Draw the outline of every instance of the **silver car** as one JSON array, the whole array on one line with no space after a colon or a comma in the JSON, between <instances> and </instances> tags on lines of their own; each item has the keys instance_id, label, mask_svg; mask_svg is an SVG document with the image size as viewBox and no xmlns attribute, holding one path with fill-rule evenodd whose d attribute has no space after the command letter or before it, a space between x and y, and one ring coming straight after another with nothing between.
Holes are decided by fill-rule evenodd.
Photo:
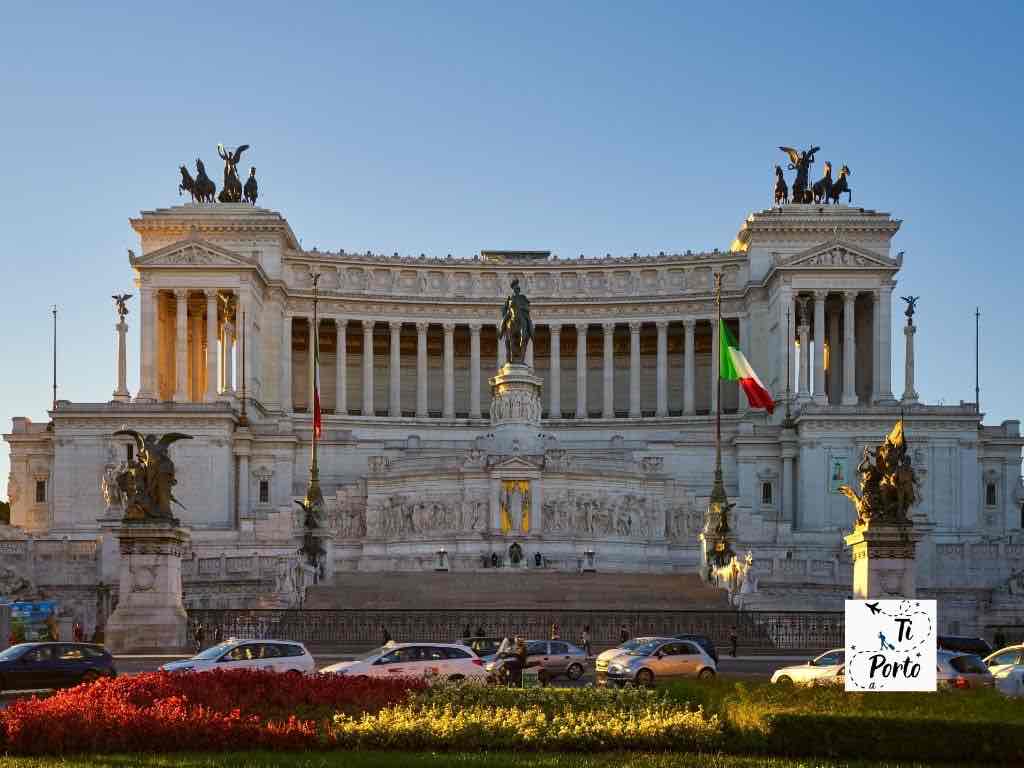
<instances>
[{"instance_id":1,"label":"silver car","mask_svg":"<svg viewBox=\"0 0 1024 768\"><path fill-rule=\"evenodd\" d=\"M542 683L563 676L573 681L580 679L586 671L587 659L585 651L570 643L560 640L527 640L527 667L538 669L538 675ZM496 680L503 680L503 670L508 657L498 657L491 660L486 666L489 678Z\"/></svg>"},{"instance_id":2,"label":"silver car","mask_svg":"<svg viewBox=\"0 0 1024 768\"><path fill-rule=\"evenodd\" d=\"M654 685L655 681L683 677L694 677L704 680L713 679L717 672L717 664L696 642L671 638L657 638L613 659L604 673L598 673L598 684L624 685L630 683L646 687Z\"/></svg>"}]
</instances>

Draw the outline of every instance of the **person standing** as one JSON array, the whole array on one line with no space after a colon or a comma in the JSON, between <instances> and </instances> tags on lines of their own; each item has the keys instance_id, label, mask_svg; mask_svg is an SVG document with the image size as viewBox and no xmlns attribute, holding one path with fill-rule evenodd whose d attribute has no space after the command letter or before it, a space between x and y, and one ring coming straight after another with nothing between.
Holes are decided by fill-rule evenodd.
<instances>
[{"instance_id":1,"label":"person standing","mask_svg":"<svg viewBox=\"0 0 1024 768\"><path fill-rule=\"evenodd\" d=\"M560 628L558 622L551 624L550 636L550 640L560 640Z\"/></svg>"},{"instance_id":2,"label":"person standing","mask_svg":"<svg viewBox=\"0 0 1024 768\"><path fill-rule=\"evenodd\" d=\"M73 625L73 638L75 642L84 642L84 630L81 622L76 621Z\"/></svg>"},{"instance_id":3,"label":"person standing","mask_svg":"<svg viewBox=\"0 0 1024 768\"><path fill-rule=\"evenodd\" d=\"M735 626L731 626L730 628L728 637L730 645L730 653L733 658L736 658L738 649L738 634Z\"/></svg>"},{"instance_id":4,"label":"person standing","mask_svg":"<svg viewBox=\"0 0 1024 768\"><path fill-rule=\"evenodd\" d=\"M507 654L511 654L514 648L513 644L507 634L503 638L496 652L496 656L500 657Z\"/></svg>"},{"instance_id":5,"label":"person standing","mask_svg":"<svg viewBox=\"0 0 1024 768\"><path fill-rule=\"evenodd\" d=\"M462 634L462 638L465 640L471 638L470 624L465 624Z\"/></svg>"},{"instance_id":6,"label":"person standing","mask_svg":"<svg viewBox=\"0 0 1024 768\"><path fill-rule=\"evenodd\" d=\"M476 637L486 637L486 633L484 629L479 624L476 629Z\"/></svg>"},{"instance_id":7,"label":"person standing","mask_svg":"<svg viewBox=\"0 0 1024 768\"><path fill-rule=\"evenodd\" d=\"M585 652L588 659L592 657L591 646L591 642L590 629L589 625L585 625L581 634L581 644Z\"/></svg>"},{"instance_id":8,"label":"person standing","mask_svg":"<svg viewBox=\"0 0 1024 768\"><path fill-rule=\"evenodd\" d=\"M392 638L387 628L382 623L381 627L382 635L382 644L386 645L391 642Z\"/></svg>"},{"instance_id":9,"label":"person standing","mask_svg":"<svg viewBox=\"0 0 1024 768\"><path fill-rule=\"evenodd\" d=\"M214 645L220 645L223 641L223 630L222 626L219 622L214 629Z\"/></svg>"},{"instance_id":10,"label":"person standing","mask_svg":"<svg viewBox=\"0 0 1024 768\"><path fill-rule=\"evenodd\" d=\"M620 642L623 643L627 642L630 638L630 634L624 622L620 627Z\"/></svg>"},{"instance_id":11,"label":"person standing","mask_svg":"<svg viewBox=\"0 0 1024 768\"><path fill-rule=\"evenodd\" d=\"M205 637L205 627L200 621L196 626L194 633L194 644L195 652L198 653L202 650Z\"/></svg>"}]
</instances>

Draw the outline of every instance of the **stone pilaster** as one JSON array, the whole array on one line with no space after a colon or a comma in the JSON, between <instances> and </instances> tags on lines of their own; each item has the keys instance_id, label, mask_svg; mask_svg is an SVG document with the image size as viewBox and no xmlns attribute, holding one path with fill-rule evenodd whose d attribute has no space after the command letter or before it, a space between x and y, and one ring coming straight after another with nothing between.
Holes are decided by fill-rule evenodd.
<instances>
[{"instance_id":1,"label":"stone pilaster","mask_svg":"<svg viewBox=\"0 0 1024 768\"><path fill-rule=\"evenodd\" d=\"M782 521L792 526L795 525L796 505L795 461L799 450L795 431L791 428L783 428L781 436L781 452L783 463L781 508L782 512Z\"/></svg>"},{"instance_id":2,"label":"stone pilaster","mask_svg":"<svg viewBox=\"0 0 1024 768\"><path fill-rule=\"evenodd\" d=\"M117 338L116 387L113 394L113 400L120 402L129 402L131 399L126 382L127 369L126 352L126 337L128 326L123 317L116 323Z\"/></svg>"},{"instance_id":3,"label":"stone pilaster","mask_svg":"<svg viewBox=\"0 0 1024 768\"><path fill-rule=\"evenodd\" d=\"M602 324L603 338L603 400L602 417L606 419L615 418L614 401L614 334L615 324L609 322Z\"/></svg>"},{"instance_id":4,"label":"stone pilaster","mask_svg":"<svg viewBox=\"0 0 1024 768\"><path fill-rule=\"evenodd\" d=\"M842 405L857 405L858 399L855 389L855 367L856 363L855 334L855 307L856 291L847 291L843 293L844 303L843 375L843 386Z\"/></svg>"},{"instance_id":5,"label":"stone pilaster","mask_svg":"<svg viewBox=\"0 0 1024 768\"><path fill-rule=\"evenodd\" d=\"M631 321L629 325L630 335L630 367L629 414L630 418L638 418L642 416L640 392L640 333L642 326L641 321Z\"/></svg>"},{"instance_id":6,"label":"stone pilaster","mask_svg":"<svg viewBox=\"0 0 1024 768\"><path fill-rule=\"evenodd\" d=\"M810 351L810 330L808 314L809 297L802 295L797 297L800 317L798 329L800 349L799 353L799 373L798 400L803 401L810 399L809 385Z\"/></svg>"},{"instance_id":7,"label":"stone pilaster","mask_svg":"<svg viewBox=\"0 0 1024 768\"><path fill-rule=\"evenodd\" d=\"M402 322L392 320L389 324L390 337L389 400L389 415L396 418L402 416L401 405L401 367L400 346Z\"/></svg>"},{"instance_id":8,"label":"stone pilaster","mask_svg":"<svg viewBox=\"0 0 1024 768\"><path fill-rule=\"evenodd\" d=\"M188 314L188 290L178 289L174 291L176 303L175 354L175 383L174 402L185 402L189 400L188 374L188 328L187 324Z\"/></svg>"},{"instance_id":9,"label":"stone pilaster","mask_svg":"<svg viewBox=\"0 0 1024 768\"><path fill-rule=\"evenodd\" d=\"M347 378L348 366L347 343L347 318L335 317L336 350L335 413L339 415L347 415L348 411L347 398Z\"/></svg>"},{"instance_id":10,"label":"stone pilaster","mask_svg":"<svg viewBox=\"0 0 1024 768\"><path fill-rule=\"evenodd\" d=\"M293 336L293 317L287 314L282 316L282 327L280 357L281 384L280 384L281 394L280 398L282 411L290 414L294 409L292 382L293 350L292 344Z\"/></svg>"},{"instance_id":11,"label":"stone pilaster","mask_svg":"<svg viewBox=\"0 0 1024 768\"><path fill-rule=\"evenodd\" d=\"M828 401L825 386L824 352L826 331L825 310L827 291L819 290L814 292L814 345L815 349L814 366L813 401L818 405L826 405Z\"/></svg>"},{"instance_id":12,"label":"stone pilaster","mask_svg":"<svg viewBox=\"0 0 1024 768\"><path fill-rule=\"evenodd\" d=\"M470 336L470 418L478 419L482 417L481 408L481 384L480 335L482 327L480 323L473 323L469 324Z\"/></svg>"},{"instance_id":13,"label":"stone pilaster","mask_svg":"<svg viewBox=\"0 0 1024 768\"><path fill-rule=\"evenodd\" d=\"M374 416L374 351L373 346L374 320L362 320L363 338L363 371L362 416Z\"/></svg>"},{"instance_id":14,"label":"stone pilaster","mask_svg":"<svg viewBox=\"0 0 1024 768\"><path fill-rule=\"evenodd\" d=\"M429 323L421 321L416 323L417 335L417 393L416 416L425 419L428 415L428 395L427 338Z\"/></svg>"},{"instance_id":15,"label":"stone pilaster","mask_svg":"<svg viewBox=\"0 0 1024 768\"><path fill-rule=\"evenodd\" d=\"M443 361L444 383L444 394L443 415L444 419L455 419L454 394L454 323L445 323L443 327L444 337L444 357Z\"/></svg>"},{"instance_id":16,"label":"stone pilaster","mask_svg":"<svg viewBox=\"0 0 1024 768\"><path fill-rule=\"evenodd\" d=\"M685 415L695 415L695 319L689 318L683 320L685 333L684 348L683 395L684 405L683 410Z\"/></svg>"},{"instance_id":17,"label":"stone pilaster","mask_svg":"<svg viewBox=\"0 0 1024 768\"><path fill-rule=\"evenodd\" d=\"M587 418L587 334L588 325L584 323L577 323L575 327L577 332L577 388L576 419L582 419Z\"/></svg>"},{"instance_id":18,"label":"stone pilaster","mask_svg":"<svg viewBox=\"0 0 1024 768\"><path fill-rule=\"evenodd\" d=\"M561 370L560 347L561 324L556 324L550 325L550 391L549 418L561 418L561 408L560 393L561 385L560 376Z\"/></svg>"},{"instance_id":19,"label":"stone pilaster","mask_svg":"<svg viewBox=\"0 0 1024 768\"><path fill-rule=\"evenodd\" d=\"M660 417L668 416L668 393L667 370L667 337L668 321L656 321L657 335L657 352L656 365L657 387L656 415Z\"/></svg>"}]
</instances>

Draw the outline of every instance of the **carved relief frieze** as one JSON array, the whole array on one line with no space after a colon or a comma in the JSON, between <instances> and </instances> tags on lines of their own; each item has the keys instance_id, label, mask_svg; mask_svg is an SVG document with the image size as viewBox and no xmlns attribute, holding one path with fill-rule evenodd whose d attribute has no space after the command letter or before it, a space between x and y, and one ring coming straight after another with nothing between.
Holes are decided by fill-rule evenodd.
<instances>
[{"instance_id":1,"label":"carved relief frieze","mask_svg":"<svg viewBox=\"0 0 1024 768\"><path fill-rule=\"evenodd\" d=\"M592 537L610 536L645 539L662 538L665 532L662 528L660 506L656 497L648 494L567 491L544 498L543 508L543 531L551 533L562 533Z\"/></svg>"}]
</instances>

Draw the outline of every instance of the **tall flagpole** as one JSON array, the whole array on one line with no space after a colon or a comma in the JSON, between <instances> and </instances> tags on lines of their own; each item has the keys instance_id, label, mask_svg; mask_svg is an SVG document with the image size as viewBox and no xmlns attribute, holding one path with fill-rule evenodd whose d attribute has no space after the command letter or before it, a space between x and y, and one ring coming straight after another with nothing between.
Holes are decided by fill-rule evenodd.
<instances>
[{"instance_id":1,"label":"tall flagpole","mask_svg":"<svg viewBox=\"0 0 1024 768\"><path fill-rule=\"evenodd\" d=\"M730 539L730 529L728 514L731 507L724 486L721 457L721 287L722 273L715 273L715 293L717 332L719 338L718 361L718 369L716 373L716 383L717 393L715 435L715 460L714 479L706 517L704 533L702 534L708 571L707 575L708 581L712 580L714 566L721 567L727 564L733 555ZM715 350L712 350L712 360L715 360Z\"/></svg>"},{"instance_id":2,"label":"tall flagpole","mask_svg":"<svg viewBox=\"0 0 1024 768\"><path fill-rule=\"evenodd\" d=\"M980 380L979 376L980 358L980 308L976 307L975 317L976 321L975 356L975 394L976 412L980 413Z\"/></svg>"},{"instance_id":3,"label":"tall flagpole","mask_svg":"<svg viewBox=\"0 0 1024 768\"><path fill-rule=\"evenodd\" d=\"M322 506L323 498L319 483L318 456L318 445L319 439L315 423L315 403L310 403L310 410L314 420L312 432L311 449L310 479L306 497L307 504L317 503ZM318 303L318 282L322 273L312 273L313 285L313 345L314 369L312 373L315 388L318 373L319 361L318 348L319 344ZM313 396L319 396L316 391Z\"/></svg>"},{"instance_id":4,"label":"tall flagpole","mask_svg":"<svg viewBox=\"0 0 1024 768\"><path fill-rule=\"evenodd\" d=\"M57 394L57 306L53 305L52 309L53 321L53 348L52 371L52 389L53 393L52 402L52 409L56 410Z\"/></svg>"}]
</instances>

